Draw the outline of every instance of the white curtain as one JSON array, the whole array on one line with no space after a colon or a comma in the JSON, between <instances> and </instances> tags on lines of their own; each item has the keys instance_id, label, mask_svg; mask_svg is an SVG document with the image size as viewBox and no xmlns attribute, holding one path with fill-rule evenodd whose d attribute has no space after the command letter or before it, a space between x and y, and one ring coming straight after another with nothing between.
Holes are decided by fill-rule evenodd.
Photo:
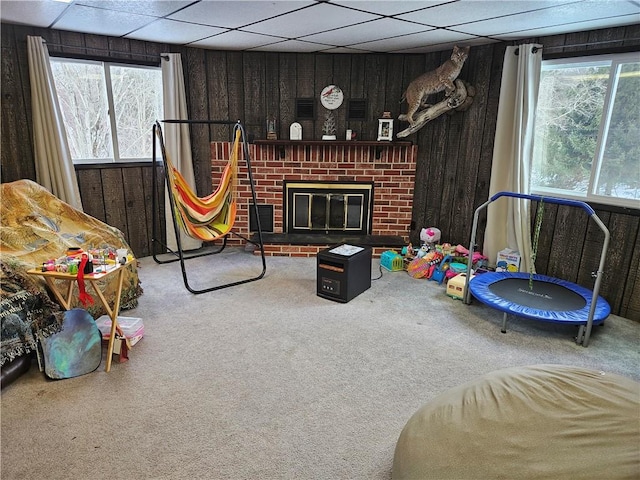
<instances>
[{"instance_id":1,"label":"white curtain","mask_svg":"<svg viewBox=\"0 0 640 480\"><path fill-rule=\"evenodd\" d=\"M60 199L79 210L83 211L76 175L68 144L61 110L59 104L51 69L48 51L42 38L35 36L28 36L27 41L33 124L33 128L36 181Z\"/></svg>"},{"instance_id":2,"label":"white curtain","mask_svg":"<svg viewBox=\"0 0 640 480\"><path fill-rule=\"evenodd\" d=\"M170 53L161 53L162 63L164 114L164 120L187 120L188 116L182 65L180 54ZM191 152L191 148L188 124L181 124L163 123L163 131L166 150L173 164L187 181L194 192L196 191ZM178 249L171 215L172 211L168 195L166 194L165 199L167 246L173 250ZM181 231L181 244L183 250L193 250L201 247L201 241L188 236L185 232Z\"/></svg>"},{"instance_id":3,"label":"white curtain","mask_svg":"<svg viewBox=\"0 0 640 480\"><path fill-rule=\"evenodd\" d=\"M506 191L530 194L530 178L533 150L534 122L537 102L541 67L542 45L526 44L518 47L507 47L505 54L500 93L489 194L491 196L500 191ZM530 200L503 197L489 205L488 209L483 252L489 259L490 263L495 264L498 252L506 247L519 251L521 258L521 271L533 273L535 267L531 259Z\"/></svg>"}]
</instances>

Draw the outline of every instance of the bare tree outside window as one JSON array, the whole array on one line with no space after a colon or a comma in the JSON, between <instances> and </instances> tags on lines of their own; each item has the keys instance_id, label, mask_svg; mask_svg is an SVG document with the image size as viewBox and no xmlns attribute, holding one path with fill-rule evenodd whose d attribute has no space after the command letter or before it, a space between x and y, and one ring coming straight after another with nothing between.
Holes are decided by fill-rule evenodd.
<instances>
[{"instance_id":1,"label":"bare tree outside window","mask_svg":"<svg viewBox=\"0 0 640 480\"><path fill-rule=\"evenodd\" d=\"M55 58L50 60L72 156L74 163L96 163L151 160L152 150L151 127L156 119L162 118L162 76L159 68L110 64L101 62Z\"/></svg>"}]
</instances>

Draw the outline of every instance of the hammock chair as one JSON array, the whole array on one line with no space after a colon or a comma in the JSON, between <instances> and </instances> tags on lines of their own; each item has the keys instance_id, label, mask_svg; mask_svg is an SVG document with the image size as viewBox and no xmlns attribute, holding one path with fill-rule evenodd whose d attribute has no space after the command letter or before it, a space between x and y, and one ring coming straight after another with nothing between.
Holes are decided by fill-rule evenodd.
<instances>
[{"instance_id":1,"label":"hammock chair","mask_svg":"<svg viewBox=\"0 0 640 480\"><path fill-rule=\"evenodd\" d=\"M176 238L177 252L162 244L163 249L178 258L159 260L155 247L156 243L163 243L156 239L157 228L156 215L160 210L156 205L158 187L157 183L156 162L153 169L153 224L152 231L153 259L160 264L180 261L184 285L191 293L198 294L221 289L261 279L266 271L266 263L262 235L257 208L257 202L250 162L249 152L244 129L240 122L220 121L164 120L163 123L212 124L234 125L233 132L234 141L230 153L230 158L221 175L219 184L213 193L204 197L198 197L185 179L173 164L166 150L160 122L156 121L153 127L153 158L156 158L156 138L160 148L163 161L165 182L172 212L171 216ZM233 234L260 248L262 263L262 272L254 277L201 289L194 289L189 283L184 260L220 253L225 248L229 234ZM253 208L257 225L257 242L241 235L233 231L237 210L237 197L238 165L241 143L243 148L243 156L247 166L253 202L249 208ZM212 250L191 252L186 256L182 247L181 231L194 238L207 242L222 241L221 245Z\"/></svg>"}]
</instances>

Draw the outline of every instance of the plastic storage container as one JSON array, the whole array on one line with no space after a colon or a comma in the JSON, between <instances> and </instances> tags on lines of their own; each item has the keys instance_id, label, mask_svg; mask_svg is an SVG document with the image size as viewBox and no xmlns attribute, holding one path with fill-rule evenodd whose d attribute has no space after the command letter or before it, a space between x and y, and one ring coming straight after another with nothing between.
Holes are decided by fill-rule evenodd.
<instances>
[{"instance_id":1,"label":"plastic storage container","mask_svg":"<svg viewBox=\"0 0 640 480\"><path fill-rule=\"evenodd\" d=\"M130 340L131 347L141 340L144 334L144 326L141 318L133 317L126 317L118 316L118 323L126 338ZM111 326L111 320L109 316L103 315L96 320L96 323L102 335L103 340L108 340L110 336Z\"/></svg>"}]
</instances>

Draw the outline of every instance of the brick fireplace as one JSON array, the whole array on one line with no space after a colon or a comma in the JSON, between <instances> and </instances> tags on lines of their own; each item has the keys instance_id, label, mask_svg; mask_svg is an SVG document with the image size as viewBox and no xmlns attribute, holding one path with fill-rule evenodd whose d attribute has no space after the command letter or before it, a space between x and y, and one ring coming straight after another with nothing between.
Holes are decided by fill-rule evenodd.
<instances>
[{"instance_id":1,"label":"brick fireplace","mask_svg":"<svg viewBox=\"0 0 640 480\"><path fill-rule=\"evenodd\" d=\"M399 236L407 243L411 219L417 152L417 147L407 142L387 144L379 142L326 142L302 141L298 142L280 141L258 141L249 147L258 206L272 206L265 211L273 210L273 234L285 234L287 219L283 210L285 200L284 183L312 181L316 183L373 183L373 192L370 233L375 236ZM249 206L251 202L251 190L245 161L240 161L238 193L238 211L235 228L241 235L250 236ZM314 256L329 245L319 240L301 244L271 243L265 239L265 254L285 256ZM215 187L227 161L231 144L227 142L211 142L212 182ZM234 236L229 236L229 244L241 245L245 242ZM389 248L376 246L373 254L378 255ZM263 231L266 226L261 222Z\"/></svg>"}]
</instances>

